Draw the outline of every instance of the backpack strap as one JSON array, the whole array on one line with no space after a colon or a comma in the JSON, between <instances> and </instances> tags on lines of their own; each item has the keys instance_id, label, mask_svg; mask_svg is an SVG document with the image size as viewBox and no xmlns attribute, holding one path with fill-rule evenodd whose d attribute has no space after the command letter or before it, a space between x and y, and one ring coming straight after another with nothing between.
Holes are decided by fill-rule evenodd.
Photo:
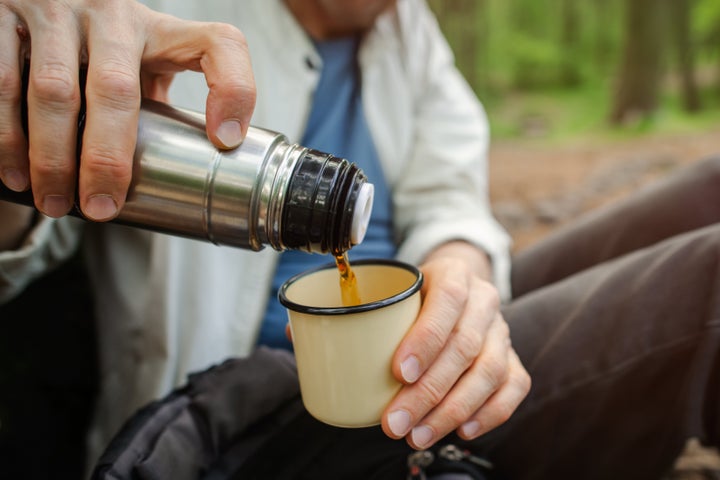
<instances>
[{"instance_id":1,"label":"backpack strap","mask_svg":"<svg viewBox=\"0 0 720 480\"><path fill-rule=\"evenodd\" d=\"M289 352L260 348L247 358L231 359L200 373L191 375L187 385L140 410L127 421L105 450L93 471L92 478L96 480L147 479L172 478L176 480L201 478L216 462L219 456L249 432L259 432L253 426L267 417L274 416L281 407L299 400L299 390L293 355ZM271 436L273 432L268 430L261 435ZM252 444L249 436L246 444Z\"/></svg>"}]
</instances>

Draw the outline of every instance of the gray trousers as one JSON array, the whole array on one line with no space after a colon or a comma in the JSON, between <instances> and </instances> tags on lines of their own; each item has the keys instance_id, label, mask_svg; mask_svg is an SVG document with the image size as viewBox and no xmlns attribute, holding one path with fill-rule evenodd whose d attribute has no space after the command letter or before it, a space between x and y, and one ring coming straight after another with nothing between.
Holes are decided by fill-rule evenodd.
<instances>
[{"instance_id":1,"label":"gray trousers","mask_svg":"<svg viewBox=\"0 0 720 480\"><path fill-rule=\"evenodd\" d=\"M703 442L718 445L720 429L720 168L720 157L699 162L609 207L598 210L523 251L514 257L512 279L514 299L502 310L510 326L514 346L534 381L530 394L507 423L474 443L512 479L658 479L668 471L689 437L699 437Z\"/></svg>"}]
</instances>

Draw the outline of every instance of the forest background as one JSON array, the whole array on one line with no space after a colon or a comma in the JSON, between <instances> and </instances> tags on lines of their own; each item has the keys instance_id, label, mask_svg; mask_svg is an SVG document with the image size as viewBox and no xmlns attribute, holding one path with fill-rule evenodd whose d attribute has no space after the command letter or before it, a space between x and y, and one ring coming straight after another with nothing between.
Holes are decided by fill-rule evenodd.
<instances>
[{"instance_id":1,"label":"forest background","mask_svg":"<svg viewBox=\"0 0 720 480\"><path fill-rule=\"evenodd\" d=\"M455 53L458 66L492 115L495 135L502 138L531 134L560 137L593 131L635 134L650 130L690 128L720 121L720 34L720 0L429 0Z\"/></svg>"},{"instance_id":2,"label":"forest background","mask_svg":"<svg viewBox=\"0 0 720 480\"><path fill-rule=\"evenodd\" d=\"M458 66L486 108L491 123L491 193L499 220L512 232L519 249L564 222L682 164L720 151L720 0L428 0L454 52Z\"/></svg>"},{"instance_id":3,"label":"forest background","mask_svg":"<svg viewBox=\"0 0 720 480\"><path fill-rule=\"evenodd\" d=\"M490 191L496 216L512 235L518 250L579 215L612 201L685 164L720 152L720 0L428 0L455 54L456 63L487 110L491 126ZM702 448L696 440L691 440L666 480L720 480L720 456L715 449Z\"/></svg>"}]
</instances>

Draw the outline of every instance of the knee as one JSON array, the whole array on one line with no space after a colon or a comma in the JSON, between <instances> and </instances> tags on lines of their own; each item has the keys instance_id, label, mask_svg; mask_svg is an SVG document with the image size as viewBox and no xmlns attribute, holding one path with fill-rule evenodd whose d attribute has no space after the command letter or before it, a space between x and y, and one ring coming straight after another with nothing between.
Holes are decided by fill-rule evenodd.
<instances>
[{"instance_id":1,"label":"knee","mask_svg":"<svg viewBox=\"0 0 720 480\"><path fill-rule=\"evenodd\" d=\"M679 252L678 258L682 258L687 270L682 277L686 280L705 274L709 277L703 279L702 283L712 287L713 291L720 282L720 224L714 224L696 230L675 238L676 244L683 252Z\"/></svg>"},{"instance_id":2,"label":"knee","mask_svg":"<svg viewBox=\"0 0 720 480\"><path fill-rule=\"evenodd\" d=\"M679 205L683 205L688 208L687 215L696 215L701 214L709 218L703 218L703 224L716 223L720 218L716 207L720 201L720 154L695 161L668 178L672 193Z\"/></svg>"},{"instance_id":3,"label":"knee","mask_svg":"<svg viewBox=\"0 0 720 480\"><path fill-rule=\"evenodd\" d=\"M701 159L694 163L690 168L691 172L699 181L712 187L720 187L720 155L716 155Z\"/></svg>"}]
</instances>

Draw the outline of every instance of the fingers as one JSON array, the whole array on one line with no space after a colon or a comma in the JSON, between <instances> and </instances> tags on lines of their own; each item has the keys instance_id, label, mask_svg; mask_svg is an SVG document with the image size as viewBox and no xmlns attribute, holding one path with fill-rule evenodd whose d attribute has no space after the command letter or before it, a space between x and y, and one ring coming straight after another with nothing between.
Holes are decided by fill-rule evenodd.
<instances>
[{"instance_id":1,"label":"fingers","mask_svg":"<svg viewBox=\"0 0 720 480\"><path fill-rule=\"evenodd\" d=\"M27 144L25 136L22 130L21 111L21 60L23 55L21 51L21 41L17 32L19 21L16 15L4 6L0 4L0 44L5 47L0 49L0 180L10 189L16 191L25 191L29 186L29 167L27 159Z\"/></svg>"},{"instance_id":2,"label":"fingers","mask_svg":"<svg viewBox=\"0 0 720 480\"><path fill-rule=\"evenodd\" d=\"M430 432L423 428L413 429L430 412L445 400L451 390L456 391L460 379L471 367L478 368L477 361L481 352L492 361L482 365L498 365L491 373L506 371L505 365L500 362L506 356L496 351L498 338L500 347L505 348L507 330L502 330L505 321L492 321L499 316L496 290L484 281L472 276L447 290L453 281L445 275L438 276L436 271L434 275L429 275L432 283L417 323L398 350L403 355L402 349L413 352L409 358L418 358L418 365L430 365L427 369L418 373L415 381L402 389L387 409L388 414L384 425L389 435L397 438L407 435L411 430L417 446L446 431L452 430L460 424L455 423L450 427L439 425ZM478 388L491 388L497 381L486 387L485 383L472 386L469 397L473 401L482 401L492 393L478 392ZM465 418L478 408L479 402L465 409ZM488 332L489 325L496 325L495 330ZM461 400L469 398L467 392ZM463 277L455 274L454 279ZM436 348L441 351L434 355ZM454 297L455 302L448 301ZM456 293L448 295L452 290Z\"/></svg>"},{"instance_id":3,"label":"fingers","mask_svg":"<svg viewBox=\"0 0 720 480\"><path fill-rule=\"evenodd\" d=\"M514 363L512 350L509 341L509 328L498 314L498 319L492 324L483 350L471 367L466 371L448 393L438 402L436 406L413 427L408 437L408 442L415 448L426 448L457 428L466 438L475 437L504 422L517 407L527 392L523 387L522 376L523 368L517 369L518 361Z\"/></svg>"},{"instance_id":4,"label":"fingers","mask_svg":"<svg viewBox=\"0 0 720 480\"><path fill-rule=\"evenodd\" d=\"M162 70L161 66L170 62L177 67L204 72L209 89L206 108L206 124L208 137L217 148L233 148L240 144L246 134L255 104L256 93L247 44L241 32L233 26L217 23L193 23L188 29L188 22L182 22L171 17L162 16L162 20L155 23L151 30L157 33L151 37L145 52L144 65L151 70Z\"/></svg>"},{"instance_id":5,"label":"fingers","mask_svg":"<svg viewBox=\"0 0 720 480\"><path fill-rule=\"evenodd\" d=\"M124 4L113 4L115 8L94 12L94 22L90 23L87 33L89 61L85 91L87 101L85 125L82 148L78 195L81 209L86 216L93 220L103 221L115 218L123 206L132 175L132 163L136 144L138 120L141 100L140 79L139 73L144 37L143 31L131 31L126 24L112 21L112 17L127 18L131 13L121 11L128 6Z\"/></svg>"},{"instance_id":6,"label":"fingers","mask_svg":"<svg viewBox=\"0 0 720 480\"><path fill-rule=\"evenodd\" d=\"M509 371L508 379L500 389L496 392L470 417L458 428L457 432L460 437L469 440L476 438L483 434L488 432L507 421L527 395L531 387L531 378L523 366L516 352L511 349L509 353Z\"/></svg>"},{"instance_id":7,"label":"fingers","mask_svg":"<svg viewBox=\"0 0 720 480\"><path fill-rule=\"evenodd\" d=\"M32 57L30 67L28 91L28 132L30 175L36 207L48 216L57 217L64 215L70 210L74 197L76 173L76 153L77 117L80 106L80 94L78 77L80 41L74 16L70 8L63 2L49 2L33 15L26 15L27 26L31 36Z\"/></svg>"},{"instance_id":8,"label":"fingers","mask_svg":"<svg viewBox=\"0 0 720 480\"><path fill-rule=\"evenodd\" d=\"M446 380L453 383L473 360L479 351L480 344L488 327L499 307L499 297L496 289L492 285L464 272L455 261L443 265L441 269L425 269L424 302L421 312L416 323L398 348L395 357L398 361L394 362L394 373L397 378L401 378L407 383L412 383L418 379L433 362L437 361L444 349L451 353L452 357L447 360L454 362L453 375ZM456 344L461 344L459 349L448 348L447 344L451 336ZM462 328L462 335L451 335Z\"/></svg>"},{"instance_id":9,"label":"fingers","mask_svg":"<svg viewBox=\"0 0 720 480\"><path fill-rule=\"evenodd\" d=\"M207 133L212 142L219 147L232 148L238 146L246 134L255 103L255 86L249 59L249 53L243 36L235 28L223 26L223 33L220 37L221 41L213 45L201 63L210 89L206 107ZM244 55L229 55L229 51L243 51ZM226 41L233 48L223 48Z\"/></svg>"},{"instance_id":10,"label":"fingers","mask_svg":"<svg viewBox=\"0 0 720 480\"><path fill-rule=\"evenodd\" d=\"M13 190L27 189L30 180L37 208L49 216L58 217L67 213L75 202L76 180L80 208L89 219L102 221L114 218L123 206L131 178L141 94L141 81L153 98L166 100L167 88L175 72L188 69L204 72L210 89L206 112L208 137L219 148L233 148L241 142L247 131L255 102L255 88L247 46L243 35L235 28L228 25L185 21L155 12L135 2L109 0L102 2L79 1L74 3L45 0L0 3L0 40L6 48L0 49L0 155L0 179ZM20 109L22 41L17 36L17 19L22 19L31 40L32 54L30 65L27 109L28 139L23 136ZM76 152L78 114L81 103L79 71L81 61L87 63L86 114L81 152Z\"/></svg>"},{"instance_id":11,"label":"fingers","mask_svg":"<svg viewBox=\"0 0 720 480\"><path fill-rule=\"evenodd\" d=\"M394 374L407 382L387 408L382 421L383 431L392 438L405 438L411 446L418 449L427 448L455 429L465 438L473 438L499 425L516 409L529 390L529 377L511 346L508 327L499 310L499 297L496 289L490 284L463 267L464 261L444 259L427 264L422 268L426 278L424 304L416 323L398 348L394 361Z\"/></svg>"},{"instance_id":12,"label":"fingers","mask_svg":"<svg viewBox=\"0 0 720 480\"><path fill-rule=\"evenodd\" d=\"M511 380L509 330L501 316L497 314L488 331L480 352L458 378L448 373L453 371L452 361L442 357L451 358L454 354L444 352L439 360L414 384L403 389L393 402L389 410L407 412L408 422L407 429L403 432L395 430L388 422L391 431L396 437L407 436L408 443L415 448L426 448L453 430L462 425L469 432L475 425L471 416L480 410L488 400L515 383ZM502 403L498 405L512 411L516 406ZM453 351L453 347L450 343L447 352ZM490 412L497 414L497 407ZM448 376L452 379L449 383Z\"/></svg>"}]
</instances>

